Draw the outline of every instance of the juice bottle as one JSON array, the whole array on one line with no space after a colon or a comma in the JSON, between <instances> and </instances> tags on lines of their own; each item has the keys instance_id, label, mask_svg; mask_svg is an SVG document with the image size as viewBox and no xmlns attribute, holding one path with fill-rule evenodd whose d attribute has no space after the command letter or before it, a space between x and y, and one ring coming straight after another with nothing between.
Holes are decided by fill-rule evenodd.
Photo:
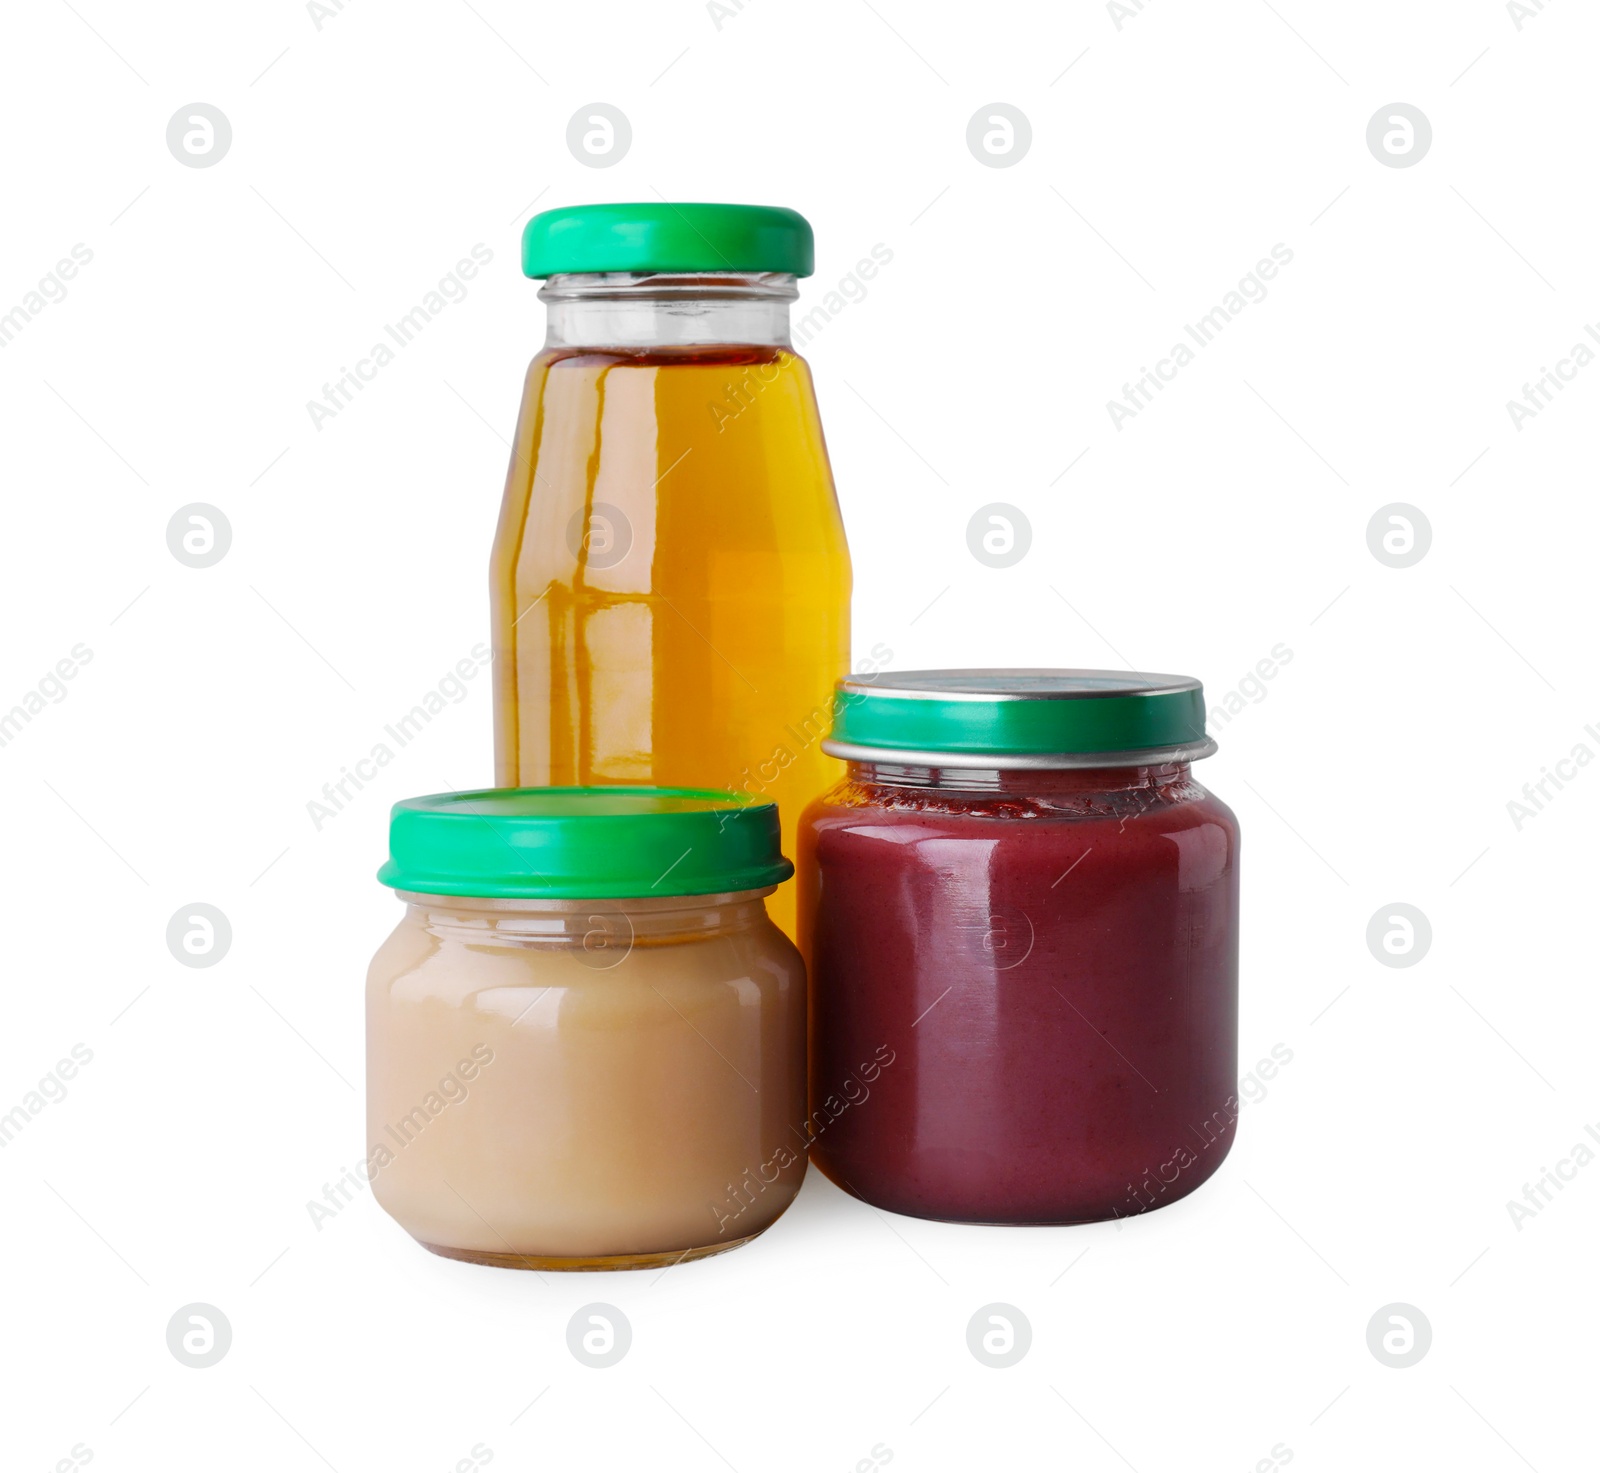
<instances>
[{"instance_id":1,"label":"juice bottle","mask_svg":"<svg viewBox=\"0 0 1600 1473\"><path fill-rule=\"evenodd\" d=\"M801 809L843 771L819 746L828 729L833 685L848 669L850 565L808 366L789 347L789 305L812 266L812 230L794 211L750 206L657 203L574 207L535 215L523 235L524 274L543 279L549 334L528 372L491 565L497 784L508 787L624 784L731 789L779 805L784 853L792 854ZM795 926L792 880L768 901L773 919L792 937Z\"/></svg>"}]
</instances>

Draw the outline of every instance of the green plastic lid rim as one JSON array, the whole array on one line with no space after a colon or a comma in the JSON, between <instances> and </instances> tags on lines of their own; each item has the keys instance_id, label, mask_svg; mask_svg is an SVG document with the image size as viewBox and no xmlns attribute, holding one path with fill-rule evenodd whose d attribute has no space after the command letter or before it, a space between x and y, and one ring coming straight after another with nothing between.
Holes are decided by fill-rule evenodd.
<instances>
[{"instance_id":1,"label":"green plastic lid rim","mask_svg":"<svg viewBox=\"0 0 1600 1473\"><path fill-rule=\"evenodd\" d=\"M841 681L835 693L833 727L822 749L850 761L898 761L906 765L978 766L987 764L1022 767L1140 765L1196 760L1213 754L1217 745L1206 733L1203 687L1190 677L1089 670L895 671Z\"/></svg>"},{"instance_id":2,"label":"green plastic lid rim","mask_svg":"<svg viewBox=\"0 0 1600 1473\"><path fill-rule=\"evenodd\" d=\"M536 279L565 274L619 272L670 273L763 272L807 276L814 271L814 237L809 223L795 211L783 207L717 203L659 201L568 206L537 213L527 222L522 234L523 274Z\"/></svg>"},{"instance_id":3,"label":"green plastic lid rim","mask_svg":"<svg viewBox=\"0 0 1600 1473\"><path fill-rule=\"evenodd\" d=\"M377 874L380 882L398 891L466 897L589 900L722 894L770 888L793 875L793 866L780 852L776 808L727 791L618 785L613 787L492 789L430 795L399 801L391 809L390 856Z\"/></svg>"}]
</instances>

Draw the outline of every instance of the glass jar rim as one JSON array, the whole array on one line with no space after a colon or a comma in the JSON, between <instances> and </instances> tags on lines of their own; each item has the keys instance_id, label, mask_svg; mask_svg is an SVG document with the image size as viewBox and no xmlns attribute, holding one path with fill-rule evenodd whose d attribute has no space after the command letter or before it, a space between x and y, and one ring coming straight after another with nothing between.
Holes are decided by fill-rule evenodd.
<instances>
[{"instance_id":1,"label":"glass jar rim","mask_svg":"<svg viewBox=\"0 0 1600 1473\"><path fill-rule=\"evenodd\" d=\"M596 907L647 914L670 914L676 911L719 908L763 899L777 889L776 883L740 890L649 896L599 896L577 897L467 895L396 888L394 896L405 904L436 907L460 901L464 909L560 916L581 914Z\"/></svg>"},{"instance_id":2,"label":"glass jar rim","mask_svg":"<svg viewBox=\"0 0 1600 1473\"><path fill-rule=\"evenodd\" d=\"M1219 744L1209 737L1197 742L1159 747L1089 752L1017 752L934 750L916 750L852 744L826 739L820 744L823 752L852 764L869 764L922 768L983 769L1041 771L1165 766L1201 760L1215 754Z\"/></svg>"}]
</instances>

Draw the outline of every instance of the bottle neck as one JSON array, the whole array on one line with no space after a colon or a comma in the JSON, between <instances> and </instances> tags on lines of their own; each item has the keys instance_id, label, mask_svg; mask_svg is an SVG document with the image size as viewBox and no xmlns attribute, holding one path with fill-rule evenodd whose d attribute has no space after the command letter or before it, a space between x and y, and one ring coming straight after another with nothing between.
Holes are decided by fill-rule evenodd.
<instances>
[{"instance_id":1,"label":"bottle neck","mask_svg":"<svg viewBox=\"0 0 1600 1473\"><path fill-rule=\"evenodd\" d=\"M548 307L546 349L584 347L641 349L703 345L748 345L784 348L790 347L789 304L799 296L794 276L784 273L728 272L685 274L617 273L560 274L547 279L539 294Z\"/></svg>"}]
</instances>

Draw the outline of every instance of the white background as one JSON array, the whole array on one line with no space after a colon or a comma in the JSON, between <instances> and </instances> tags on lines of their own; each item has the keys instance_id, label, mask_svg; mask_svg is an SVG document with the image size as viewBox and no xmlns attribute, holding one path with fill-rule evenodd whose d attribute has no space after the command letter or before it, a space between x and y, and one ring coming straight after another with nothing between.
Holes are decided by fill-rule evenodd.
<instances>
[{"instance_id":1,"label":"white background","mask_svg":"<svg viewBox=\"0 0 1600 1473\"><path fill-rule=\"evenodd\" d=\"M355 0L318 28L302 5L37 0L6 15L0 313L12 309L79 242L94 259L0 351L5 520L0 710L20 701L80 641L93 657L0 752L7 835L0 1111L11 1109L78 1043L94 1059L0 1151L6 1265L2 1463L24 1473L91 1450L96 1469L446 1470L482 1444L505 1466L840 1471L892 1449L892 1467L1248 1470L1288 1448L1301 1469L1592 1467L1599 1161L1518 1227L1506 1207L1597 1123L1593 842L1600 769L1585 767L1518 829L1506 804L1580 743L1600 753L1600 686L1593 666L1596 364L1518 430L1505 405L1600 319L1593 194L1595 14L1568 0L1516 25L1503 4L1150 0L1119 27L1103 5L749 4L719 25L691 0L597 6ZM306 807L487 634L486 562L523 369L543 329L515 244L532 206L657 197L787 203L815 223L819 259L802 311L881 243L893 262L809 344L856 570L855 651L886 643L897 665L1131 665L1201 675L1214 705L1280 643L1293 656L1227 724L1201 777L1237 809L1245 831L1241 1065L1291 1049L1217 1178L1183 1203L1123 1226L978 1230L882 1216L812 1174L791 1213L751 1247L662 1274L535 1278L428 1256L363 1194L317 1231L305 1205L361 1153L362 975L397 908L374 880L391 800L492 777L486 677L319 832ZM315 428L305 406L479 242L493 265L339 416ZM1105 406L1280 242L1295 259L1149 407L1117 430ZM611 1370L580 1366L565 1345L568 1317L597 1299L627 1314L633 1349ZM967 552L967 520L995 500L1024 510L1034 542L1019 565L994 571ZM179 966L163 941L169 916L196 901L227 914L233 946L212 969ZM193 101L223 110L234 142L212 168L182 168L164 144L169 117ZM213 568L183 567L166 548L168 518L192 501L224 510L234 542ZM233 1346L210 1370L180 1365L164 1338L173 1311L199 1300L227 1315ZM1414 168L1383 167L1366 146L1368 118L1398 100L1427 114L1433 147ZM968 119L997 100L1028 116L1033 145L1011 168L983 168L965 146ZM1369 918L1395 901L1421 908L1434 940L1417 966L1382 967L1365 944ZM1421 508L1433 530L1427 557L1395 570L1368 552L1368 519L1392 501ZM1434 1339L1418 1365L1395 1370L1368 1351L1367 1322L1394 1301L1422 1310ZM968 1318L998 1300L1029 1317L1031 1352L1001 1371L968 1353ZM567 151L567 120L596 101L628 115L632 149L602 170Z\"/></svg>"}]
</instances>

